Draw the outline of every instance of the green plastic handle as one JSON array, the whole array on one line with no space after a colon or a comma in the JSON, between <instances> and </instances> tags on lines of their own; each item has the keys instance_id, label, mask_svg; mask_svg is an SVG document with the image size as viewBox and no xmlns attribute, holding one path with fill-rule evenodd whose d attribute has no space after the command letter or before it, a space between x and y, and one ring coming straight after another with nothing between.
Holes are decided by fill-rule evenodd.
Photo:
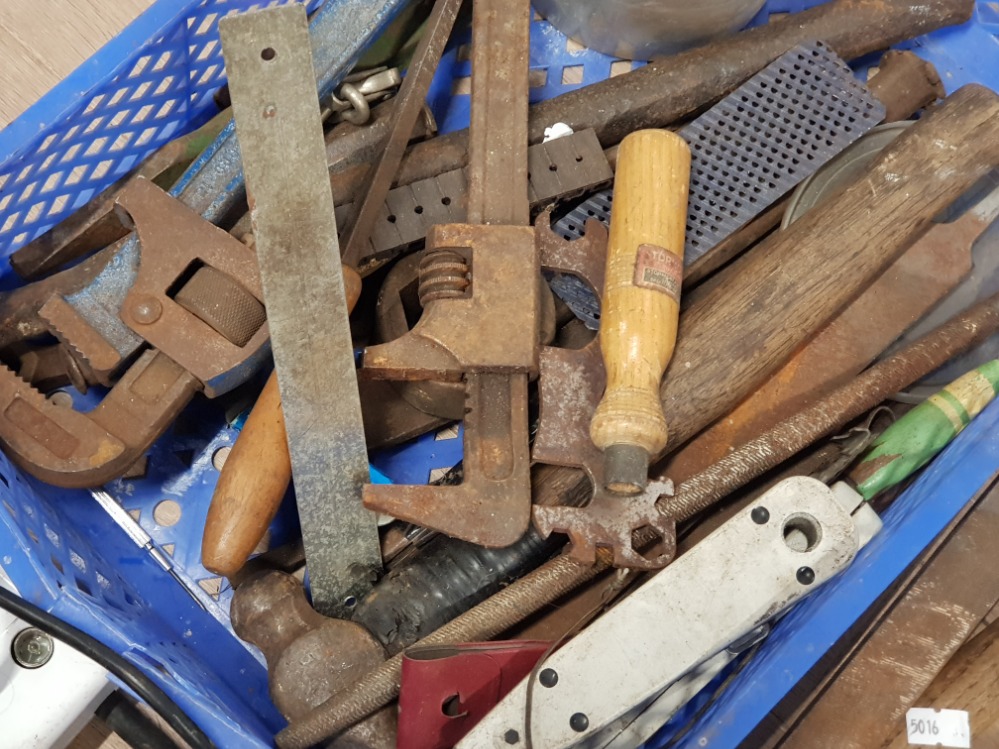
<instances>
[{"instance_id":1,"label":"green plastic handle","mask_svg":"<svg viewBox=\"0 0 999 749\"><path fill-rule=\"evenodd\" d=\"M867 500L888 488L897 484L930 461L979 413L994 399L999 389L999 360L993 360L962 376L914 408L889 427L873 442L870 450L850 474L850 478L855 484L859 493Z\"/></svg>"}]
</instances>

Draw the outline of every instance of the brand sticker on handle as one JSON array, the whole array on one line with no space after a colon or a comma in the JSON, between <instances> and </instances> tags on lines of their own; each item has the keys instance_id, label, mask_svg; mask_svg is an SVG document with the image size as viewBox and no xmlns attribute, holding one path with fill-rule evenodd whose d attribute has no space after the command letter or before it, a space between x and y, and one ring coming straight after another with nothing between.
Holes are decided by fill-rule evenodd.
<instances>
[{"instance_id":1,"label":"brand sticker on handle","mask_svg":"<svg viewBox=\"0 0 999 749\"><path fill-rule=\"evenodd\" d=\"M958 749L970 749L971 745L970 725L968 712L960 710L937 710L930 708L911 708L906 715L906 728L909 745L950 747Z\"/></svg>"},{"instance_id":2,"label":"brand sticker on handle","mask_svg":"<svg viewBox=\"0 0 999 749\"><path fill-rule=\"evenodd\" d=\"M683 269L682 258L662 247L650 244L641 244L638 249L635 266L633 284L638 287L652 289L664 293L679 303Z\"/></svg>"}]
</instances>

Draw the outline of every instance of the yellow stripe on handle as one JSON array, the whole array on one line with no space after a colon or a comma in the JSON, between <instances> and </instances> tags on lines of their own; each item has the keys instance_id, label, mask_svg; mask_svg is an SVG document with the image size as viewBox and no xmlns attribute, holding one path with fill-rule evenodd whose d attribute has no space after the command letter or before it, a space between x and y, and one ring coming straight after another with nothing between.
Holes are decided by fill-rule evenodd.
<instances>
[{"instance_id":1,"label":"yellow stripe on handle","mask_svg":"<svg viewBox=\"0 0 999 749\"><path fill-rule=\"evenodd\" d=\"M628 135L620 144L614 188L605 282L602 301L600 338L608 385L591 423L591 439L605 454L605 483L610 491L635 494L646 486L649 455L661 451L667 442L667 427L659 397L659 385L673 352L677 332L691 156L686 142L676 134L659 130L641 130Z\"/></svg>"}]
</instances>

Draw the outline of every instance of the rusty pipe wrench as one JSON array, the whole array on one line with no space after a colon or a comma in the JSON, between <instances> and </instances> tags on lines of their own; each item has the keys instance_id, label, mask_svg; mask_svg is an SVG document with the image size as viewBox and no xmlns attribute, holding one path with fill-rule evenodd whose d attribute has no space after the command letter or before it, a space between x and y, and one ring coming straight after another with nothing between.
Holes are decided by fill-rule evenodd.
<instances>
[{"instance_id":1,"label":"rusty pipe wrench","mask_svg":"<svg viewBox=\"0 0 999 749\"><path fill-rule=\"evenodd\" d=\"M464 481L453 487L370 485L363 490L366 507L485 546L500 547L513 543L525 533L530 519L530 465L527 403L528 377L537 372L538 334L541 300L537 251L529 221L527 158L528 55L530 10L527 0L511 3L498 0L477 0L473 9L471 133L467 224L438 225L431 230L421 265L420 294L425 312L414 329L400 339L365 350L362 374L377 379L465 380L466 401Z\"/></svg>"},{"instance_id":2,"label":"rusty pipe wrench","mask_svg":"<svg viewBox=\"0 0 999 749\"><path fill-rule=\"evenodd\" d=\"M327 0L311 19L310 36L314 65L313 74L318 86L316 98L329 96L354 64L373 38L385 28L406 3L401 0ZM84 285L58 294L60 303L68 307L93 336L98 336L119 365L134 356L145 343L143 336L128 326L120 315L123 300L137 278L142 252L141 239L133 232L117 244L113 261L106 264ZM184 204L210 222L223 226L239 205L244 193L240 156L233 126L230 122L200 157L192 164L170 192ZM42 331L47 330L48 322L37 318L33 310L24 310L22 321ZM256 369L248 367L235 374L241 383ZM86 344L88 339L74 340L69 345Z\"/></svg>"},{"instance_id":3,"label":"rusty pipe wrench","mask_svg":"<svg viewBox=\"0 0 999 749\"><path fill-rule=\"evenodd\" d=\"M120 358L99 333L81 319L59 294L37 296L38 314L60 342L81 382L115 383L99 405L87 414L58 406L8 368L0 366L0 445L16 464L38 478L63 487L95 487L118 477L137 461L199 389L213 397L236 386L241 371L258 367L266 357L268 334L255 258L247 247L147 181L137 180L118 195L115 208L134 226L141 250L138 272L120 304L121 322L149 344L119 378ZM44 290L52 288L57 276L39 283Z\"/></svg>"},{"instance_id":4,"label":"rusty pipe wrench","mask_svg":"<svg viewBox=\"0 0 999 749\"><path fill-rule=\"evenodd\" d=\"M368 465L345 292L318 100L311 74L312 64L304 7L290 5L223 19L220 28L256 243L257 257L267 306L274 358L288 438L289 451L314 604L319 612L343 618L372 587L382 562L375 515L361 504L361 488L368 479Z\"/></svg>"}]
</instances>

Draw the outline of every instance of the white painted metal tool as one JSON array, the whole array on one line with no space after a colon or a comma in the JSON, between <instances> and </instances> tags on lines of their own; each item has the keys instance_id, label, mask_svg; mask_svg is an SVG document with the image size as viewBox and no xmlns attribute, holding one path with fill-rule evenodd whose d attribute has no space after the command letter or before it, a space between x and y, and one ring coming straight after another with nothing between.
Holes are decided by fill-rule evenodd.
<instances>
[{"instance_id":1,"label":"white painted metal tool","mask_svg":"<svg viewBox=\"0 0 999 749\"><path fill-rule=\"evenodd\" d=\"M829 487L812 478L797 477L783 481L669 566L555 653L518 686L458 745L459 749L486 749L500 746L557 748L574 746L607 747L624 729L644 737L662 723L734 655L725 651L752 634L845 567L882 525L876 514L857 493L842 483ZM634 720L653 705L656 720Z\"/></svg>"}]
</instances>

